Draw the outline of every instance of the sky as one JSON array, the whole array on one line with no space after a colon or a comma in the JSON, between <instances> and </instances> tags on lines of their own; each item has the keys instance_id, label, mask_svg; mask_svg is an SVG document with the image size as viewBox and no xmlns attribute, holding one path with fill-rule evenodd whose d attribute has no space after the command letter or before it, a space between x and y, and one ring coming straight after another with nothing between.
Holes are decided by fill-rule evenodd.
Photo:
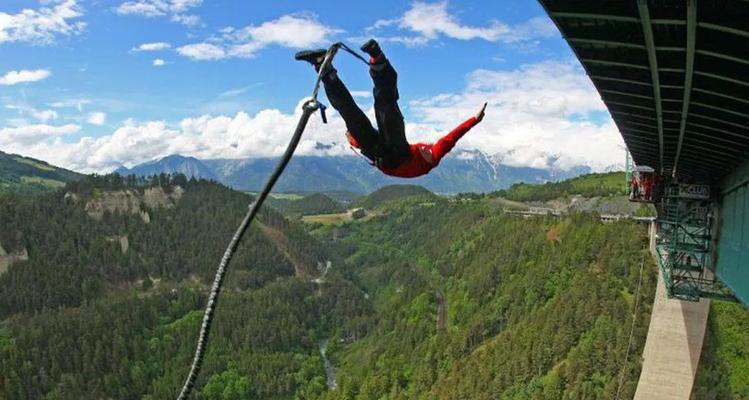
<instances>
[{"instance_id":1,"label":"sky","mask_svg":"<svg viewBox=\"0 0 749 400\"><path fill-rule=\"evenodd\" d=\"M400 100L410 141L431 142L477 112L483 102L488 102L485 120L461 140L459 148L482 150L513 166L569 168L583 163L598 171L624 161L623 141L594 88L551 20L536 1L518 0L485 1L479 0L345 2L341 1L150 0L3 0L0 4L0 151L26 155L81 172L108 172L122 165L128 167L172 154L182 154L206 159L280 156L296 125L302 103L311 93L316 75L308 64L293 60L294 53L303 49L326 47L339 40L356 49L369 38L376 38L399 73ZM346 143L344 123L331 108L327 126L313 116L297 153L310 155L353 155ZM374 120L371 80L364 64L343 52L334 61L339 74L366 113Z\"/></svg>"}]
</instances>

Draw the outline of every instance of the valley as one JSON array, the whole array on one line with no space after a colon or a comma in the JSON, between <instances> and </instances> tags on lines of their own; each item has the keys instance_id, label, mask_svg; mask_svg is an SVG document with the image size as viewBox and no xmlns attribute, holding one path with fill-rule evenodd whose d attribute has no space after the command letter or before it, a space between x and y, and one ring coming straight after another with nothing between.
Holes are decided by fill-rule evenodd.
<instances>
[{"instance_id":1,"label":"valley","mask_svg":"<svg viewBox=\"0 0 749 400\"><path fill-rule=\"evenodd\" d=\"M625 220L601 223L596 212L619 202L618 185L597 184L594 195L576 189L548 199L545 186L515 188L499 193L441 197L417 186L391 186L345 203L323 194L274 196L237 252L220 302L204 370L196 388L199 399L318 399L611 398L616 391L631 399L642 362L635 356L622 365L630 325L634 322L633 354L642 352L655 285L656 267L647 255L647 231L641 223ZM0 244L7 255L19 254L0 276L0 397L9 399L174 398L187 371L212 275L224 245L252 196L209 181L189 179L182 175L145 178L110 176L91 177L68 184L63 190L30 196L0 193ZM700 367L694 398L740 398L747 385L732 349L749 343L742 332L749 320L738 305L715 305L704 357L712 363ZM504 211L509 207L558 207L560 214L519 217ZM641 278L640 309L633 315L635 288ZM643 277L637 272L644 261Z\"/></svg>"}]
</instances>

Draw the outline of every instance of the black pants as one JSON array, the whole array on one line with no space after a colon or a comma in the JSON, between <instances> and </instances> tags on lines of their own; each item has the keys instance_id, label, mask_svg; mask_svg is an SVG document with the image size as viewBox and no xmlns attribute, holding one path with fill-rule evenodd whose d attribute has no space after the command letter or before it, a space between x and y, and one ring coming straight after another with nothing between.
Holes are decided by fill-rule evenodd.
<instances>
[{"instance_id":1,"label":"black pants","mask_svg":"<svg viewBox=\"0 0 749 400\"><path fill-rule=\"evenodd\" d=\"M331 104L339 113L345 121L347 129L360 145L362 153L372 161L392 169L410 155L409 145L406 139L404 119L397 103L399 96L397 88L397 73L387 59L384 63L370 69L370 74L374 83L374 93L376 121L379 131L374 128L368 118L355 102L349 91L334 71L327 75L323 80L326 93Z\"/></svg>"}]
</instances>

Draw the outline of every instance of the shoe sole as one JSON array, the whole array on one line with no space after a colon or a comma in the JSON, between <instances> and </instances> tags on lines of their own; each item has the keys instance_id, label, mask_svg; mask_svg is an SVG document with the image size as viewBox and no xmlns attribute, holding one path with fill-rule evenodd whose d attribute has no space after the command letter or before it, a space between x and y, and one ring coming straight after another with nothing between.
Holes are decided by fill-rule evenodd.
<instances>
[{"instance_id":1,"label":"shoe sole","mask_svg":"<svg viewBox=\"0 0 749 400\"><path fill-rule=\"evenodd\" d=\"M301 51L295 54L295 59L301 61L305 61L312 62L316 59L320 57L324 57L327 52L326 50L321 49L319 50L311 50Z\"/></svg>"},{"instance_id":2,"label":"shoe sole","mask_svg":"<svg viewBox=\"0 0 749 400\"><path fill-rule=\"evenodd\" d=\"M368 50L371 48L369 47L379 46L379 44L373 39L371 39L368 41L360 47L361 50L368 53Z\"/></svg>"}]
</instances>

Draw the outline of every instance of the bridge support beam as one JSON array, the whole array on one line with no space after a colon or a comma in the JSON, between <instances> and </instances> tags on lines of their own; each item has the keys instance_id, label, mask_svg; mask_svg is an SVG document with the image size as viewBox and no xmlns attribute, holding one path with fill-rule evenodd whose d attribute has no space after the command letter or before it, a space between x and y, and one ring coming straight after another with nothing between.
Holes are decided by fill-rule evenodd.
<instances>
[{"instance_id":1,"label":"bridge support beam","mask_svg":"<svg viewBox=\"0 0 749 400\"><path fill-rule=\"evenodd\" d=\"M659 160L658 173L664 173L664 150L663 127L663 115L661 93L659 74L656 49L647 0L638 0L637 3L645 41L645 45L647 49L652 81L656 114L659 143Z\"/></svg>"},{"instance_id":2,"label":"bridge support beam","mask_svg":"<svg viewBox=\"0 0 749 400\"><path fill-rule=\"evenodd\" d=\"M647 338L643 353L643 364L634 399L639 400L689 400L701 353L710 305L710 299L701 299L698 303L669 298L660 269ZM656 258L656 224L652 223L650 229L650 252Z\"/></svg>"},{"instance_id":3,"label":"bridge support beam","mask_svg":"<svg viewBox=\"0 0 749 400\"><path fill-rule=\"evenodd\" d=\"M682 108L682 112L679 131L679 136L672 173L674 178L676 175L684 137L685 133L689 109L691 95L694 65L695 46L696 40L697 14L697 0L688 0L687 7L687 28L686 49L685 72L685 78Z\"/></svg>"}]
</instances>

